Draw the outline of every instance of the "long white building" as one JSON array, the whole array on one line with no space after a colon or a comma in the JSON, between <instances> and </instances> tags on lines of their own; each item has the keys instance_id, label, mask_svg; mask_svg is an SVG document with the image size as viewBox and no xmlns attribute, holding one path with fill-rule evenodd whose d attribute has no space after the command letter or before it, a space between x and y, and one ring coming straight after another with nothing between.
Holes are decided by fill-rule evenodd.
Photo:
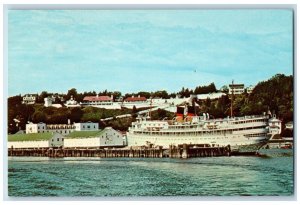
<instances>
[{"instance_id":1,"label":"long white building","mask_svg":"<svg viewBox=\"0 0 300 205\"><path fill-rule=\"evenodd\" d=\"M70 133L74 131L95 131L99 130L99 124L97 123L90 122L86 122L70 124L48 124L41 122L39 123L32 123L26 124L26 134L33 133L43 133L56 132L64 135L68 135Z\"/></svg>"},{"instance_id":2,"label":"long white building","mask_svg":"<svg viewBox=\"0 0 300 205\"><path fill-rule=\"evenodd\" d=\"M7 145L8 148L45 148L54 147L77 148L90 148L113 147L124 147L126 144L126 140L124 136L119 132L110 127L108 127L103 130L96 133L92 132L91 135L93 136L88 136L85 134L80 135L80 131L73 131L79 133L77 137L74 137L54 132L45 139L45 135L42 139L36 132L37 138L34 140L12 141L8 140Z\"/></svg>"}]
</instances>

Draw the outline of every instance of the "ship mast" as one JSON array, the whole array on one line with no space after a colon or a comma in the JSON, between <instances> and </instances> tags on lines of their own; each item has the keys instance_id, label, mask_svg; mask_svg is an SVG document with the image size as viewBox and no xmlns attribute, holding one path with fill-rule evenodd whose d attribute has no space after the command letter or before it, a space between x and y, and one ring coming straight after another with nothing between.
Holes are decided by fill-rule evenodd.
<instances>
[{"instance_id":1,"label":"ship mast","mask_svg":"<svg viewBox=\"0 0 300 205\"><path fill-rule=\"evenodd\" d=\"M151 117L152 107L152 97L150 97L150 106L149 117L151 121Z\"/></svg>"},{"instance_id":2,"label":"ship mast","mask_svg":"<svg viewBox=\"0 0 300 205\"><path fill-rule=\"evenodd\" d=\"M234 82L232 79L231 93L231 118L233 115L233 94L234 96L233 90L233 86Z\"/></svg>"}]
</instances>

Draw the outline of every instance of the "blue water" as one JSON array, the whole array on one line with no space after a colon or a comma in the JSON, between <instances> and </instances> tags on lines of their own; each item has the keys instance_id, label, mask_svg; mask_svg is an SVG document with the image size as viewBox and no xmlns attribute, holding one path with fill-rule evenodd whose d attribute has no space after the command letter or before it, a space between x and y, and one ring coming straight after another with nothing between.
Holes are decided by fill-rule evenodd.
<instances>
[{"instance_id":1,"label":"blue water","mask_svg":"<svg viewBox=\"0 0 300 205\"><path fill-rule=\"evenodd\" d=\"M248 156L180 159L171 159L167 158L159 159L138 159L116 158L107 159L93 158L73 158L55 159L31 157L10 157L8 163L8 190L9 196L128 196L249 196L286 196L293 195L294 190L293 171L293 153L289 150L269 150L266 156L260 157Z\"/></svg>"}]
</instances>

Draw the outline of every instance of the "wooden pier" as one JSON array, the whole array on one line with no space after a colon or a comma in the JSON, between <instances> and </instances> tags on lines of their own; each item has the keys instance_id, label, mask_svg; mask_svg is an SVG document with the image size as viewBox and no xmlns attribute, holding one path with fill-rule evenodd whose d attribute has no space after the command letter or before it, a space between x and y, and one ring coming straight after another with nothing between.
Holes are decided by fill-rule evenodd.
<instances>
[{"instance_id":1,"label":"wooden pier","mask_svg":"<svg viewBox=\"0 0 300 205\"><path fill-rule=\"evenodd\" d=\"M200 145L185 144L177 146L170 145L168 149L163 148L162 146L154 147L145 147L147 146L139 147L113 148L8 148L8 156L20 156L43 157L59 158L68 157L88 157L111 158L116 158L120 157L127 158L167 158L165 157L174 158L181 158L204 157L231 156L230 146L222 147L211 147L208 145Z\"/></svg>"}]
</instances>

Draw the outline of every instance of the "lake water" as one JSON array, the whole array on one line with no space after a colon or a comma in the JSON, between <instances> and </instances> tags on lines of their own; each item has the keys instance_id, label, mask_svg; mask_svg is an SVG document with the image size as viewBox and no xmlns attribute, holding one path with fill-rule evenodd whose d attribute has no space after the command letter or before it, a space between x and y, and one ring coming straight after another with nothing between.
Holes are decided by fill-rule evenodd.
<instances>
[{"instance_id":1,"label":"lake water","mask_svg":"<svg viewBox=\"0 0 300 205\"><path fill-rule=\"evenodd\" d=\"M260 157L254 156L247 156L181 159L171 159L167 158L159 159L109 158L111 159L89 158L74 158L54 159L35 157L9 157L8 164L8 190L9 196L62 196L66 197L71 196L249 196L289 196L294 194L294 187L293 154L291 150L268 150L267 156Z\"/></svg>"}]
</instances>

